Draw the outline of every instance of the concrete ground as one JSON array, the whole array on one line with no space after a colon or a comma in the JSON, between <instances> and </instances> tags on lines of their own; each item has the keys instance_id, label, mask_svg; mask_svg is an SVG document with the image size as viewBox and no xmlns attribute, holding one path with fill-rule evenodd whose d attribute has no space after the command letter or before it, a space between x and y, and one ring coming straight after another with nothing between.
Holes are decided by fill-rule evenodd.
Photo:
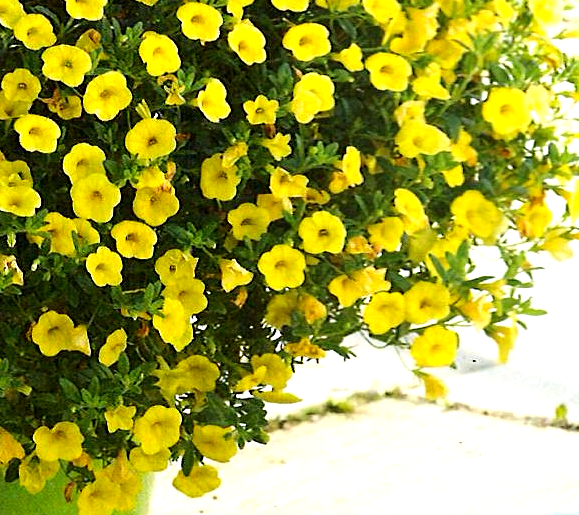
<instances>
[{"instance_id":1,"label":"concrete ground","mask_svg":"<svg viewBox=\"0 0 579 515\"><path fill-rule=\"evenodd\" d=\"M217 464L223 483L218 490L200 499L189 499L170 487L175 469L159 474L149 515L286 515L300 513L307 515L412 515L424 513L431 515L579 515L579 432L544 426L552 422L558 404L567 405L569 422L579 423L579 335L574 325L579 311L572 297L579 289L578 261L560 263L549 262L549 272L536 273L535 304L548 310L550 315L528 320L529 330L521 333L508 365L496 364L496 345L488 338L473 331L461 334L461 347L456 370L432 371L443 376L450 389L449 402L466 405L458 410L439 404L388 398L358 406L352 413L326 415L273 432L268 446L250 445L226 464ZM305 400L297 405L270 405L272 418L287 416L307 406L343 399L356 392L374 391L380 394L398 387L414 399L423 393L406 366L412 364L408 357L391 349L374 349L359 335L347 341L359 356L345 362L335 356L300 367L287 388ZM485 411L510 413L514 416L484 416ZM541 417L525 424L522 418L526 416Z\"/></svg>"}]
</instances>

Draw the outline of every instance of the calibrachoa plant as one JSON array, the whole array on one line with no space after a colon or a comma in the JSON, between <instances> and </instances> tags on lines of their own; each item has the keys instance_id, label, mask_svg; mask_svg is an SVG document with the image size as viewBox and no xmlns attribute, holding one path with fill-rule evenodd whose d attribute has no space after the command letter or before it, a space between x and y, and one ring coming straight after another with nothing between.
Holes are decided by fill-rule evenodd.
<instances>
[{"instance_id":1,"label":"calibrachoa plant","mask_svg":"<svg viewBox=\"0 0 579 515\"><path fill-rule=\"evenodd\" d=\"M558 0L108 0L0 0L0 151L0 338L0 462L6 481L17 481L31 493L39 492L60 469L71 479L67 492L83 515L130 510L140 486L139 472L161 471L174 459L182 464L173 486L191 497L200 496L221 484L213 462L228 462L248 441L267 442L265 402L298 402L287 385L297 364L333 353L350 356L344 337L360 331L370 334L375 344L408 348L428 399L444 398L447 387L430 369L452 365L459 344L458 327L472 324L497 342L499 360L505 362L525 316L539 313L519 290L532 284L532 253L549 251L557 260L571 256L569 242L579 234L570 223L579 210L579 194L574 185L578 157L566 148L574 134L561 124L579 96L579 67L553 43L557 37L574 36L572 28L560 33L564 4ZM494 276L480 272L472 256L478 246L493 247L502 265ZM565 207L555 214L550 201L563 198Z\"/></svg>"}]
</instances>

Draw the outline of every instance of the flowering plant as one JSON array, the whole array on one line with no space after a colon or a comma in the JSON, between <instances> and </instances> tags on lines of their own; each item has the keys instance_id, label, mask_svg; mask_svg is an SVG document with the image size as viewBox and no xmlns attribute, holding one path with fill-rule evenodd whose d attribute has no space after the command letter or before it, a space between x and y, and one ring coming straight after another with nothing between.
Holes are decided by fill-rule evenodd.
<instances>
[{"instance_id":1,"label":"flowering plant","mask_svg":"<svg viewBox=\"0 0 579 515\"><path fill-rule=\"evenodd\" d=\"M220 481L211 461L226 462L248 441L267 442L265 403L298 401L286 387L296 365L332 352L349 357L344 337L365 330L378 342L409 349L429 399L445 396L445 384L427 369L452 365L459 340L456 327L471 323L497 342L501 362L506 360L523 316L538 314L519 290L532 284L530 253L547 251L560 260L570 255L569 243L579 233L568 223L578 212L579 196L574 184L578 157L567 148L574 131L561 123L577 98L579 67L553 44L554 38L574 36L573 27L562 29L562 0L71 0L0 0L1 133L0 138L0 335L0 464L6 481L15 481L34 494L61 468L71 481L68 491L83 515L132 509L141 472L163 470L172 459L182 464L173 486L193 498L217 488ZM471 255L481 244L496 249L504 266L495 276L481 273ZM549 201L562 198L565 206L556 214Z\"/></svg>"}]
</instances>

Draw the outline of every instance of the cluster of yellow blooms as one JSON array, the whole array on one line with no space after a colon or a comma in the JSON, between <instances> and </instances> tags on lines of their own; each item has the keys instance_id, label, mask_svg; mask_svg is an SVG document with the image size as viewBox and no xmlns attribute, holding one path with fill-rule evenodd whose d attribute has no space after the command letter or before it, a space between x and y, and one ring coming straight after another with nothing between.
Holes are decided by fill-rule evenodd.
<instances>
[{"instance_id":1,"label":"cluster of yellow blooms","mask_svg":"<svg viewBox=\"0 0 579 515\"><path fill-rule=\"evenodd\" d=\"M0 366L0 465L29 492L36 493L62 468L77 485L79 515L132 510L140 487L140 473L164 470L172 459L183 462L173 486L194 498L220 486L217 469L205 461L227 462L247 440L265 441L263 402L298 402L286 388L295 364L325 357L327 350L349 355L341 343L347 335L363 330L379 341L408 349L429 400L446 396L445 383L424 369L453 365L460 339L453 327L471 323L497 342L500 362L505 362L516 338L520 316L537 313L516 292L532 269L527 253L548 250L559 260L570 255L569 241L578 235L564 220L579 214L579 189L572 186L577 160L556 123L578 96L579 78L574 62L555 47L550 36L563 20L563 0L92 0L0 1L0 121L0 291L2 306ZM480 244L498 247L506 267L497 277L478 276L468 251ZM567 201L563 218L558 222L546 202L555 194Z\"/></svg>"}]
</instances>

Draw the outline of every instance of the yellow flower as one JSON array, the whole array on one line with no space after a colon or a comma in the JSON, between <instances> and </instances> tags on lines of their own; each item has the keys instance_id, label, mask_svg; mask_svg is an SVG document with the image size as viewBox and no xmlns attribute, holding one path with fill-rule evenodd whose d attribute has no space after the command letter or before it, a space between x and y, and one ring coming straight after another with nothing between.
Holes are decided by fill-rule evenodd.
<instances>
[{"instance_id":1,"label":"yellow flower","mask_svg":"<svg viewBox=\"0 0 579 515\"><path fill-rule=\"evenodd\" d=\"M100 515L111 515L116 506L118 501L121 496L121 489L119 484L109 478L105 475L100 475L94 482L90 483L82 489L77 499L78 515L92 515L97 513Z\"/></svg>"},{"instance_id":2,"label":"yellow flower","mask_svg":"<svg viewBox=\"0 0 579 515\"><path fill-rule=\"evenodd\" d=\"M220 374L219 368L206 357L199 355L193 355L179 362L175 370L182 375L182 384L187 388L186 391L198 390L202 392L214 391L216 382Z\"/></svg>"},{"instance_id":3,"label":"yellow flower","mask_svg":"<svg viewBox=\"0 0 579 515\"><path fill-rule=\"evenodd\" d=\"M223 259L219 259L219 265L221 272L221 284L222 288L225 292L229 292L239 286L247 285L252 281L254 274L244 268L234 259L229 260Z\"/></svg>"},{"instance_id":4,"label":"yellow flower","mask_svg":"<svg viewBox=\"0 0 579 515\"><path fill-rule=\"evenodd\" d=\"M170 408L160 405L156 405L147 409L145 413L134 422L133 433L134 437L141 443L141 448L145 454L155 454L166 448L169 448L179 441L181 424L181 415L178 410L174 408Z\"/></svg>"},{"instance_id":5,"label":"yellow flower","mask_svg":"<svg viewBox=\"0 0 579 515\"><path fill-rule=\"evenodd\" d=\"M428 42L436 36L438 27L438 12L440 8L439 3L435 2L430 7L422 9L411 7L407 7L407 19L403 31L402 36L395 38L390 41L390 48L392 52L404 55L412 55L420 52L424 50Z\"/></svg>"},{"instance_id":6,"label":"yellow flower","mask_svg":"<svg viewBox=\"0 0 579 515\"><path fill-rule=\"evenodd\" d=\"M89 53L93 52L101 47L101 41L102 37L100 33L94 28L88 29L79 36L74 45Z\"/></svg>"},{"instance_id":7,"label":"yellow flower","mask_svg":"<svg viewBox=\"0 0 579 515\"><path fill-rule=\"evenodd\" d=\"M451 365L454 361L458 345L458 334L441 326L436 325L426 328L422 334L414 339L411 345L410 352L418 367L439 367Z\"/></svg>"},{"instance_id":8,"label":"yellow flower","mask_svg":"<svg viewBox=\"0 0 579 515\"><path fill-rule=\"evenodd\" d=\"M19 142L24 149L30 152L37 151L43 153L51 153L55 151L57 147L57 141L61 134L60 127L52 120L46 117L34 114L26 114L18 118L14 123L14 129L19 135Z\"/></svg>"},{"instance_id":9,"label":"yellow flower","mask_svg":"<svg viewBox=\"0 0 579 515\"><path fill-rule=\"evenodd\" d=\"M288 292L281 294L272 296L267 304L266 311L264 318L265 322L278 329L290 324L293 311L298 309L298 294L297 290L289 290Z\"/></svg>"},{"instance_id":10,"label":"yellow flower","mask_svg":"<svg viewBox=\"0 0 579 515\"><path fill-rule=\"evenodd\" d=\"M137 217L145 221L148 225L157 226L164 224L166 220L177 213L179 209L179 201L174 192L174 188L153 188L145 187L137 189L133 204L133 211Z\"/></svg>"},{"instance_id":11,"label":"yellow flower","mask_svg":"<svg viewBox=\"0 0 579 515\"><path fill-rule=\"evenodd\" d=\"M220 462L228 462L237 452L237 445L233 436L233 432L232 428L216 426L217 425L195 425L193 428L192 442L202 455L209 459Z\"/></svg>"},{"instance_id":12,"label":"yellow flower","mask_svg":"<svg viewBox=\"0 0 579 515\"><path fill-rule=\"evenodd\" d=\"M161 119L147 118L139 121L130 129L125 138L125 146L130 153L136 154L139 159L155 159L170 154L176 147L176 129L169 121Z\"/></svg>"},{"instance_id":13,"label":"yellow flower","mask_svg":"<svg viewBox=\"0 0 579 515\"><path fill-rule=\"evenodd\" d=\"M453 200L450 208L456 223L466 228L477 237L487 240L493 240L502 229L504 224L504 217L500 210L478 190L467 190L461 195Z\"/></svg>"},{"instance_id":14,"label":"yellow flower","mask_svg":"<svg viewBox=\"0 0 579 515\"><path fill-rule=\"evenodd\" d=\"M271 0L272 5L277 9L283 11L289 10L295 12L302 12L307 10L309 2L309 0Z\"/></svg>"},{"instance_id":15,"label":"yellow flower","mask_svg":"<svg viewBox=\"0 0 579 515\"><path fill-rule=\"evenodd\" d=\"M127 258L148 259L152 257L155 243L157 242L157 236L153 229L143 223L125 220L118 223L111 229L111 235L115 240L118 253Z\"/></svg>"},{"instance_id":16,"label":"yellow flower","mask_svg":"<svg viewBox=\"0 0 579 515\"><path fill-rule=\"evenodd\" d=\"M441 398L445 398L448 394L448 389L443 381L439 378L431 374L421 373L419 377L423 383L425 391L425 396L427 400L436 400Z\"/></svg>"},{"instance_id":17,"label":"yellow flower","mask_svg":"<svg viewBox=\"0 0 579 515\"><path fill-rule=\"evenodd\" d=\"M216 381L220 374L218 367L204 356L194 355L180 361L175 369L157 369L152 374L158 378L157 385L160 389L164 397L170 402L174 402L175 395L193 392L208 392L214 390Z\"/></svg>"},{"instance_id":18,"label":"yellow flower","mask_svg":"<svg viewBox=\"0 0 579 515\"><path fill-rule=\"evenodd\" d=\"M267 210L270 221L278 220L284 218L284 212L292 213L293 207L289 198L285 197L277 197L272 194L257 194L257 206L258 206Z\"/></svg>"},{"instance_id":19,"label":"yellow flower","mask_svg":"<svg viewBox=\"0 0 579 515\"><path fill-rule=\"evenodd\" d=\"M52 310L42 314L32 328L31 336L33 341L39 348L42 354L46 356L54 356L63 350L67 349L72 339L74 324L68 315L58 313Z\"/></svg>"},{"instance_id":20,"label":"yellow flower","mask_svg":"<svg viewBox=\"0 0 579 515\"><path fill-rule=\"evenodd\" d=\"M379 52L369 56L365 62L365 67L369 72L371 84L377 89L382 91L387 90L400 92L406 90L408 86L408 79L412 73L412 67L404 57L395 54L383 52Z\"/></svg>"},{"instance_id":21,"label":"yellow flower","mask_svg":"<svg viewBox=\"0 0 579 515\"><path fill-rule=\"evenodd\" d=\"M65 350L72 351L77 351L82 353L90 357L92 351L88 337L87 328L85 325L79 325L73 329L72 334L71 340L69 344Z\"/></svg>"},{"instance_id":22,"label":"yellow flower","mask_svg":"<svg viewBox=\"0 0 579 515\"><path fill-rule=\"evenodd\" d=\"M208 82L204 90L200 91L194 103L202 112L207 119L212 122L217 123L222 119L226 118L232 110L226 100L227 91L224 85L219 79L211 78Z\"/></svg>"},{"instance_id":23,"label":"yellow flower","mask_svg":"<svg viewBox=\"0 0 579 515\"><path fill-rule=\"evenodd\" d=\"M311 254L319 254L325 252L329 252L335 254L342 252L345 242L346 234L346 230L342 221L336 216L325 211L318 211L311 216L303 219L300 223L298 230L298 234L302 238L304 251Z\"/></svg>"},{"instance_id":24,"label":"yellow flower","mask_svg":"<svg viewBox=\"0 0 579 515\"><path fill-rule=\"evenodd\" d=\"M90 3L85 0L66 0L66 8L68 15L75 19L84 19L92 21L100 20L103 16L104 12L104 7L107 3L107 0L92 0Z\"/></svg>"},{"instance_id":25,"label":"yellow flower","mask_svg":"<svg viewBox=\"0 0 579 515\"><path fill-rule=\"evenodd\" d=\"M398 151L405 157L412 158L419 156L420 154L433 155L450 150L451 141L446 134L436 127L420 121L412 120L404 122L395 137L395 141L398 147Z\"/></svg>"},{"instance_id":26,"label":"yellow flower","mask_svg":"<svg viewBox=\"0 0 579 515\"><path fill-rule=\"evenodd\" d=\"M515 136L517 133L525 131L531 123L532 119L529 99L525 93L519 89L506 87L492 88L487 99L482 106L482 115L484 120L490 123L495 134L500 137L509 138Z\"/></svg>"},{"instance_id":27,"label":"yellow flower","mask_svg":"<svg viewBox=\"0 0 579 515\"><path fill-rule=\"evenodd\" d=\"M393 252L397 250L400 244L404 231L404 224L400 218L396 217L384 217L377 223L370 225L367 230L370 235L369 241L371 245L384 249L389 252Z\"/></svg>"},{"instance_id":28,"label":"yellow flower","mask_svg":"<svg viewBox=\"0 0 579 515\"><path fill-rule=\"evenodd\" d=\"M232 235L238 240L242 240L246 237L252 240L259 240L263 234L267 231L270 221L269 214L266 209L257 206L251 203L243 203L228 213L227 220L232 226Z\"/></svg>"},{"instance_id":29,"label":"yellow flower","mask_svg":"<svg viewBox=\"0 0 579 515\"><path fill-rule=\"evenodd\" d=\"M313 72L308 72L295 84L293 92L293 98L291 106L291 110L299 123L309 123L313 118L318 113L332 109L335 104L334 96L335 87L330 77Z\"/></svg>"},{"instance_id":30,"label":"yellow flower","mask_svg":"<svg viewBox=\"0 0 579 515\"><path fill-rule=\"evenodd\" d=\"M267 366L260 366L252 373L248 373L241 378L232 388L234 392L242 392L253 389L262 384L267 370Z\"/></svg>"},{"instance_id":31,"label":"yellow flower","mask_svg":"<svg viewBox=\"0 0 579 515\"><path fill-rule=\"evenodd\" d=\"M1 25L7 28L12 29L16 23L20 18L26 14L23 8L21 3L17 0L0 0L0 25Z\"/></svg>"},{"instance_id":32,"label":"yellow flower","mask_svg":"<svg viewBox=\"0 0 579 515\"><path fill-rule=\"evenodd\" d=\"M397 292L392 293L381 291L373 295L370 301L365 307L363 313L363 320L368 326L369 331L374 334L383 334L405 321L405 298L401 293Z\"/></svg>"},{"instance_id":33,"label":"yellow flower","mask_svg":"<svg viewBox=\"0 0 579 515\"><path fill-rule=\"evenodd\" d=\"M248 154L248 146L246 142L242 141L239 141L231 145L227 148L223 154L222 159L222 163L225 168L233 167L237 162L240 159Z\"/></svg>"},{"instance_id":34,"label":"yellow flower","mask_svg":"<svg viewBox=\"0 0 579 515\"><path fill-rule=\"evenodd\" d=\"M24 186L33 187L33 181L29 166L25 161L19 160L14 161L0 160L0 183L4 186L8 187L19 186Z\"/></svg>"},{"instance_id":35,"label":"yellow flower","mask_svg":"<svg viewBox=\"0 0 579 515\"><path fill-rule=\"evenodd\" d=\"M186 253L178 249L170 249L155 261L155 270L159 276L161 283L166 286L174 284L178 284L183 281L187 281L195 276L195 268L197 263L197 259Z\"/></svg>"},{"instance_id":36,"label":"yellow flower","mask_svg":"<svg viewBox=\"0 0 579 515\"><path fill-rule=\"evenodd\" d=\"M433 320L439 320L447 316L450 311L450 305L451 299L449 290L442 284L423 281L418 281L412 285L410 289L404 293L405 309L406 312L405 317L408 322L415 324L423 324Z\"/></svg>"},{"instance_id":37,"label":"yellow flower","mask_svg":"<svg viewBox=\"0 0 579 515\"><path fill-rule=\"evenodd\" d=\"M97 481L104 478L108 479L119 487L119 494L114 504L114 509L123 512L135 509L137 497L142 488L141 475L136 472L132 467L127 457L125 450L121 450L112 463L103 469L95 471L95 476Z\"/></svg>"},{"instance_id":38,"label":"yellow flower","mask_svg":"<svg viewBox=\"0 0 579 515\"><path fill-rule=\"evenodd\" d=\"M68 86L74 87L78 86L83 82L85 74L91 70L92 66L92 62L89 54L83 50L75 46L62 44L53 46L44 50L41 57L44 63L42 69L42 73L49 79L62 82Z\"/></svg>"},{"instance_id":39,"label":"yellow flower","mask_svg":"<svg viewBox=\"0 0 579 515\"><path fill-rule=\"evenodd\" d=\"M33 435L33 439L36 444L35 452L39 459L46 461L55 461L60 459L70 461L78 458L82 453L82 445L84 438L78 426L72 422L65 421L57 423L52 429L45 426L38 427Z\"/></svg>"},{"instance_id":40,"label":"yellow flower","mask_svg":"<svg viewBox=\"0 0 579 515\"><path fill-rule=\"evenodd\" d=\"M520 211L521 215L517 220L517 226L521 235L526 238L535 239L544 236L548 226L552 220L553 214L542 198L541 200L536 201L532 201L521 206Z\"/></svg>"},{"instance_id":41,"label":"yellow flower","mask_svg":"<svg viewBox=\"0 0 579 515\"><path fill-rule=\"evenodd\" d=\"M338 54L333 55L333 59L341 63L348 71L352 72L361 71L364 69L363 56L361 48L356 43L352 43L350 46L342 50Z\"/></svg>"},{"instance_id":42,"label":"yellow flower","mask_svg":"<svg viewBox=\"0 0 579 515\"><path fill-rule=\"evenodd\" d=\"M163 304L163 308L160 314L153 314L153 326L158 332L164 342L169 343L179 352L189 344L192 338L192 329L190 321L190 315L186 312L182 303L176 298L165 296Z\"/></svg>"},{"instance_id":43,"label":"yellow flower","mask_svg":"<svg viewBox=\"0 0 579 515\"><path fill-rule=\"evenodd\" d=\"M462 185L464 182L464 173L462 165L458 165L453 167L449 169L442 171L443 176L445 181L449 187L454 187Z\"/></svg>"},{"instance_id":44,"label":"yellow flower","mask_svg":"<svg viewBox=\"0 0 579 515\"><path fill-rule=\"evenodd\" d=\"M250 21L246 19L234 25L233 29L229 33L227 38L229 46L239 57L245 64L250 66L256 63L261 63L265 61L267 57L265 48L266 40L262 32L256 27Z\"/></svg>"},{"instance_id":45,"label":"yellow flower","mask_svg":"<svg viewBox=\"0 0 579 515\"><path fill-rule=\"evenodd\" d=\"M13 71L4 75L1 82L1 87L6 99L11 101L31 103L37 98L41 90L40 80L27 69L23 68L18 68Z\"/></svg>"},{"instance_id":46,"label":"yellow flower","mask_svg":"<svg viewBox=\"0 0 579 515\"><path fill-rule=\"evenodd\" d=\"M65 173L69 178L73 184L79 180L93 174L105 174L104 162L106 158L105 153L97 146L86 143L76 143L64 157L62 165Z\"/></svg>"},{"instance_id":47,"label":"yellow flower","mask_svg":"<svg viewBox=\"0 0 579 515\"><path fill-rule=\"evenodd\" d=\"M221 25L223 24L223 19L220 12L212 6L196 2L188 2L177 9L177 17L181 22L181 28L184 35L188 38L194 40L199 40L203 44L209 41L214 41L218 39Z\"/></svg>"},{"instance_id":48,"label":"yellow flower","mask_svg":"<svg viewBox=\"0 0 579 515\"><path fill-rule=\"evenodd\" d=\"M282 41L283 47L291 51L294 57L301 61L310 61L317 57L323 56L327 54L331 51L331 46L329 38L329 30L323 25L316 23L303 23L291 27L284 35Z\"/></svg>"},{"instance_id":49,"label":"yellow flower","mask_svg":"<svg viewBox=\"0 0 579 515\"><path fill-rule=\"evenodd\" d=\"M12 459L16 458L20 460L23 460L25 456L24 450L21 444L16 440L12 434L0 426L0 465L7 465Z\"/></svg>"},{"instance_id":50,"label":"yellow flower","mask_svg":"<svg viewBox=\"0 0 579 515\"><path fill-rule=\"evenodd\" d=\"M232 166L227 168L223 167L222 154L217 153L209 158L204 159L201 165L201 176L200 183L201 191L204 197L210 199L216 199L224 201L230 200L234 198L237 192L237 186L240 182L241 178L237 173L237 166Z\"/></svg>"},{"instance_id":51,"label":"yellow flower","mask_svg":"<svg viewBox=\"0 0 579 515\"><path fill-rule=\"evenodd\" d=\"M105 174L99 173L93 173L77 180L73 183L70 192L73 210L78 217L93 220L100 223L104 223L111 220L115 206L120 203L121 197L120 189L114 184L110 182Z\"/></svg>"},{"instance_id":52,"label":"yellow flower","mask_svg":"<svg viewBox=\"0 0 579 515\"><path fill-rule=\"evenodd\" d=\"M362 5L365 11L369 13L379 24L385 24L390 20L394 19L401 13L401 6L397 0L362 0Z\"/></svg>"},{"instance_id":53,"label":"yellow flower","mask_svg":"<svg viewBox=\"0 0 579 515\"><path fill-rule=\"evenodd\" d=\"M125 406L121 405L111 409L107 409L105 413L105 417L109 433L113 433L120 429L121 430L131 430L133 427L133 418L136 413L136 406Z\"/></svg>"},{"instance_id":54,"label":"yellow flower","mask_svg":"<svg viewBox=\"0 0 579 515\"><path fill-rule=\"evenodd\" d=\"M300 402L302 401L302 399L291 393L276 389L265 391L253 391L252 394L255 397L267 402L281 404L290 404Z\"/></svg>"},{"instance_id":55,"label":"yellow flower","mask_svg":"<svg viewBox=\"0 0 579 515\"><path fill-rule=\"evenodd\" d=\"M441 68L439 64L432 62L427 67L420 71L417 77L412 83L412 89L419 97L427 99L435 98L441 100L448 100L450 96L449 92L440 84L441 76Z\"/></svg>"},{"instance_id":56,"label":"yellow flower","mask_svg":"<svg viewBox=\"0 0 579 515\"><path fill-rule=\"evenodd\" d=\"M162 292L163 297L178 300L182 305L186 315L191 315L196 314L202 311L206 308L208 303L207 299L203 294L205 286L201 280L193 278L188 278L182 280L177 283L173 283L167 286Z\"/></svg>"},{"instance_id":57,"label":"yellow flower","mask_svg":"<svg viewBox=\"0 0 579 515\"><path fill-rule=\"evenodd\" d=\"M271 250L262 254L258 262L258 269L265 277L266 282L269 287L275 290L281 290L287 287L292 288L298 287L304 282L305 278L304 270L306 265L305 258L301 252L286 244L279 244L274 246Z\"/></svg>"},{"instance_id":58,"label":"yellow flower","mask_svg":"<svg viewBox=\"0 0 579 515\"><path fill-rule=\"evenodd\" d=\"M76 228L73 221L57 212L49 212L44 219L45 224L40 230L49 234L50 240L50 251L64 255L73 255L75 251L74 243L72 237L72 233ZM42 238L41 238L35 243L42 244Z\"/></svg>"},{"instance_id":59,"label":"yellow flower","mask_svg":"<svg viewBox=\"0 0 579 515\"><path fill-rule=\"evenodd\" d=\"M319 6L330 10L337 11L343 11L348 9L352 6L360 4L360 0L315 0L315 4Z\"/></svg>"},{"instance_id":60,"label":"yellow flower","mask_svg":"<svg viewBox=\"0 0 579 515\"><path fill-rule=\"evenodd\" d=\"M511 326L494 326L488 331L488 335L497 343L498 349L498 361L502 364L507 363L510 353L513 348L518 335L518 329L514 320Z\"/></svg>"},{"instance_id":61,"label":"yellow flower","mask_svg":"<svg viewBox=\"0 0 579 515\"><path fill-rule=\"evenodd\" d=\"M478 330L480 330L487 326L491 321L491 310L494 304L483 295L473 299L469 297L466 301L462 299L454 305L461 311L461 312L473 325Z\"/></svg>"},{"instance_id":62,"label":"yellow flower","mask_svg":"<svg viewBox=\"0 0 579 515\"><path fill-rule=\"evenodd\" d=\"M53 45L57 40L50 22L48 18L41 14L23 14L17 21L13 28L15 38L22 42L28 49L34 50L38 50L43 47L48 47Z\"/></svg>"},{"instance_id":63,"label":"yellow flower","mask_svg":"<svg viewBox=\"0 0 579 515\"><path fill-rule=\"evenodd\" d=\"M108 367L117 362L121 353L127 348L127 335L124 329L121 328L114 331L107 336L105 343L99 350L99 357L98 355L99 362ZM130 416L134 416L134 414Z\"/></svg>"},{"instance_id":64,"label":"yellow flower","mask_svg":"<svg viewBox=\"0 0 579 515\"><path fill-rule=\"evenodd\" d=\"M395 191L394 205L396 209L400 214L404 225L405 232L409 234L413 234L422 230L428 226L428 219L424 211L424 209L420 200L412 191L404 188L397 188Z\"/></svg>"},{"instance_id":65,"label":"yellow flower","mask_svg":"<svg viewBox=\"0 0 579 515\"><path fill-rule=\"evenodd\" d=\"M11 277L11 284L24 285L24 278L22 270L19 267L16 258L12 255L8 255L0 254L0 274ZM1 444L0 447L1 450Z\"/></svg>"},{"instance_id":66,"label":"yellow flower","mask_svg":"<svg viewBox=\"0 0 579 515\"><path fill-rule=\"evenodd\" d=\"M350 145L346 147L346 151L341 160L336 165L344 176L345 182L348 187L356 186L362 184L364 180L364 178L360 170L361 166L361 152L355 147Z\"/></svg>"},{"instance_id":67,"label":"yellow flower","mask_svg":"<svg viewBox=\"0 0 579 515\"><path fill-rule=\"evenodd\" d=\"M261 383L270 385L275 389L284 389L293 374L292 370L282 359L279 355L271 353L265 353L265 354L252 356L250 361L254 372L255 372L261 367L265 367L266 371Z\"/></svg>"},{"instance_id":68,"label":"yellow flower","mask_svg":"<svg viewBox=\"0 0 579 515\"><path fill-rule=\"evenodd\" d=\"M352 306L356 301L368 294L365 284L345 274L342 274L332 279L328 285L328 290L332 295L336 296L341 306L346 307Z\"/></svg>"},{"instance_id":69,"label":"yellow flower","mask_svg":"<svg viewBox=\"0 0 579 515\"><path fill-rule=\"evenodd\" d=\"M94 78L87 84L83 100L83 106L86 112L90 114L95 114L100 120L105 121L113 119L118 113L129 105L132 99L132 94L127 85L124 75L117 71L108 71Z\"/></svg>"},{"instance_id":70,"label":"yellow flower","mask_svg":"<svg viewBox=\"0 0 579 515\"><path fill-rule=\"evenodd\" d=\"M75 95L71 95L67 96L61 96L57 101L48 103L48 107L49 111L57 114L61 119L68 120L81 117L82 111L82 102L81 98Z\"/></svg>"},{"instance_id":71,"label":"yellow flower","mask_svg":"<svg viewBox=\"0 0 579 515\"><path fill-rule=\"evenodd\" d=\"M41 204L41 197L34 189L26 185L21 185L11 186L3 185L0 189L0 211L11 213L17 216L28 217L34 215L36 210Z\"/></svg>"},{"instance_id":72,"label":"yellow flower","mask_svg":"<svg viewBox=\"0 0 579 515\"><path fill-rule=\"evenodd\" d=\"M153 188L158 188L166 186L166 176L157 165L152 165L154 166L149 166L140 172L140 173L136 179L132 181L133 186L137 189L146 187Z\"/></svg>"},{"instance_id":73,"label":"yellow flower","mask_svg":"<svg viewBox=\"0 0 579 515\"><path fill-rule=\"evenodd\" d=\"M46 461L38 459L34 454L31 454L23 460L18 469L19 473L19 484L31 494L36 494L43 490L47 480L53 478L60 469L59 461Z\"/></svg>"},{"instance_id":74,"label":"yellow flower","mask_svg":"<svg viewBox=\"0 0 579 515\"><path fill-rule=\"evenodd\" d=\"M168 73L172 73L176 71L180 68L181 64L177 46L168 36L151 31L146 31L143 35L143 39L138 49L140 57L146 65L147 73L153 76L159 76Z\"/></svg>"},{"instance_id":75,"label":"yellow flower","mask_svg":"<svg viewBox=\"0 0 579 515\"><path fill-rule=\"evenodd\" d=\"M0 90L0 120L6 120L19 117L27 113L31 107L32 103L31 102L13 101L7 99L3 90Z\"/></svg>"},{"instance_id":76,"label":"yellow flower","mask_svg":"<svg viewBox=\"0 0 579 515\"><path fill-rule=\"evenodd\" d=\"M254 101L249 100L243 103L243 109L245 110L247 119L251 125L264 124L275 124L276 118L276 112L279 106L279 102L275 100L269 100L263 95L258 95Z\"/></svg>"},{"instance_id":77,"label":"yellow flower","mask_svg":"<svg viewBox=\"0 0 579 515\"><path fill-rule=\"evenodd\" d=\"M564 15L565 3L561 0L528 0L528 7L531 12L540 32L542 33L552 28L557 30L563 20Z\"/></svg>"},{"instance_id":78,"label":"yellow flower","mask_svg":"<svg viewBox=\"0 0 579 515\"><path fill-rule=\"evenodd\" d=\"M87 270L90 274L95 284L100 287L107 285L119 285L122 281L121 271L123 266L121 258L118 254L110 250L104 246L99 246L96 251L88 255L85 263Z\"/></svg>"},{"instance_id":79,"label":"yellow flower","mask_svg":"<svg viewBox=\"0 0 579 515\"><path fill-rule=\"evenodd\" d=\"M297 308L302 312L307 323L312 324L317 321L325 319L327 312L326 306L316 298L309 294L301 294L298 298Z\"/></svg>"},{"instance_id":80,"label":"yellow flower","mask_svg":"<svg viewBox=\"0 0 579 515\"><path fill-rule=\"evenodd\" d=\"M548 230L545 236L544 243L538 247L540 250L544 250L550 253L551 257L558 261L562 261L573 257L573 251L569 246L569 237L565 234L565 229L560 228Z\"/></svg>"},{"instance_id":81,"label":"yellow flower","mask_svg":"<svg viewBox=\"0 0 579 515\"><path fill-rule=\"evenodd\" d=\"M304 357L312 359L320 359L326 356L326 352L322 348L317 345L312 343L308 337L303 337L299 342L289 343L284 346L284 350L293 356L298 357Z\"/></svg>"},{"instance_id":82,"label":"yellow flower","mask_svg":"<svg viewBox=\"0 0 579 515\"><path fill-rule=\"evenodd\" d=\"M191 498L196 498L201 496L218 488L221 484L217 469L209 465L205 465L195 464L192 468L189 475L186 477L181 469L173 480L172 484L177 490Z\"/></svg>"},{"instance_id":83,"label":"yellow flower","mask_svg":"<svg viewBox=\"0 0 579 515\"><path fill-rule=\"evenodd\" d=\"M130 451L129 460L134 469L139 472L156 472L164 470L167 468L170 460L171 454L170 449L162 449L157 453L148 455L144 453L140 447L135 447Z\"/></svg>"},{"instance_id":84,"label":"yellow flower","mask_svg":"<svg viewBox=\"0 0 579 515\"><path fill-rule=\"evenodd\" d=\"M270 190L275 198L305 197L306 195L308 179L306 176L299 174L292 175L281 167L277 167L272 170L269 184Z\"/></svg>"}]
</instances>

